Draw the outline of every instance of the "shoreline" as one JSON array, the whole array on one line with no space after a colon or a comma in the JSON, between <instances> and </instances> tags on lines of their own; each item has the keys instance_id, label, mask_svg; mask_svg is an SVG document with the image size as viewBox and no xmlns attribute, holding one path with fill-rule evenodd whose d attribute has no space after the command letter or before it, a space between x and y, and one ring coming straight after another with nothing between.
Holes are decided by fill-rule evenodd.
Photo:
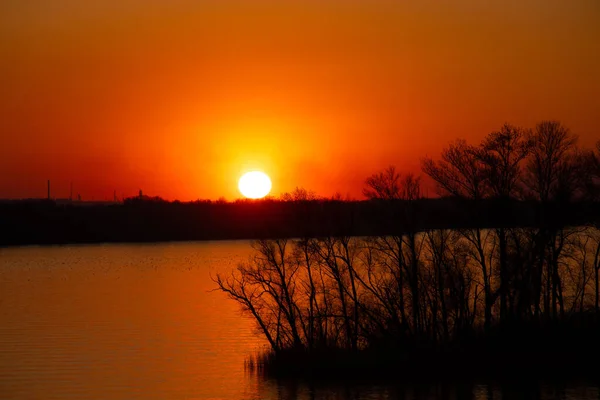
<instances>
[{"instance_id":1,"label":"shoreline","mask_svg":"<svg viewBox=\"0 0 600 400\"><path fill-rule=\"evenodd\" d=\"M325 200L303 201L266 201L231 203L185 203L133 200L119 205L67 206L48 201L0 203L0 247L12 246L111 243L149 243L191 241L249 240L273 238L325 237L346 236L358 237L389 236L434 229L511 228L539 227L549 223L559 227L600 224L600 202L577 202L551 205L546 209L536 202L486 200L476 202L462 199L444 198L431 199L425 198L413 201L343 201ZM544 214L552 211L552 220L544 222Z\"/></svg>"},{"instance_id":2,"label":"shoreline","mask_svg":"<svg viewBox=\"0 0 600 400\"><path fill-rule=\"evenodd\" d=\"M600 383L600 314L591 309L556 320L543 318L494 324L486 331L482 328L467 331L440 345L426 338L390 337L385 341L376 342L369 348L354 350L334 347L309 350L305 348L297 350L288 347L276 352L271 349L253 355L245 364L249 371L274 379L301 379L329 381L359 379L408 382L428 382L488 380L582 380Z\"/></svg>"}]
</instances>

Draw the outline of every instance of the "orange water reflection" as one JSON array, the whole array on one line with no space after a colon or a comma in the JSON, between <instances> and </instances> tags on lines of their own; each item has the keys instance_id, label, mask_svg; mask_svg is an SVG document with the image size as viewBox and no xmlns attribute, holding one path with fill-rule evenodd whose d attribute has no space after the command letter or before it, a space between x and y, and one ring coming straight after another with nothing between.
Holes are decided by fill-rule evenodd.
<instances>
[{"instance_id":1,"label":"orange water reflection","mask_svg":"<svg viewBox=\"0 0 600 400\"><path fill-rule=\"evenodd\" d=\"M598 399L598 386L551 387L532 384L527 388L453 384L448 386L398 386L392 382L385 386L352 382L321 386L302 382L265 380L244 371L244 359L265 344L254 332L253 322L240 314L239 307L219 292L210 292L214 287L209 274L231 268L250 257L251 250L248 242L211 242L147 245L107 245L0 249L0 399L360 399L432 399L445 398L468 399L550 399L559 398Z\"/></svg>"},{"instance_id":2,"label":"orange water reflection","mask_svg":"<svg viewBox=\"0 0 600 400\"><path fill-rule=\"evenodd\" d=\"M243 367L244 358L263 344L253 332L253 322L240 315L237 305L225 299L221 293L208 291L214 287L208 274L222 268L230 268L250 254L248 244L228 243L196 244L59 247L0 250L0 387L4 397L17 398L115 398L230 398L253 397L256 393L255 380L245 378Z\"/></svg>"}]
</instances>

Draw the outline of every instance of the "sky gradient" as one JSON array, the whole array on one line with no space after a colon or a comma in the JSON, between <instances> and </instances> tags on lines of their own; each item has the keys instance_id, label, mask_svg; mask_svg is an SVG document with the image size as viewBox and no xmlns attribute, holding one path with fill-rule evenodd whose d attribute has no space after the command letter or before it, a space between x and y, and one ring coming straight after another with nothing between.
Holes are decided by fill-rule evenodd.
<instances>
[{"instance_id":1,"label":"sky gradient","mask_svg":"<svg viewBox=\"0 0 600 400\"><path fill-rule=\"evenodd\" d=\"M7 0L0 3L0 198L43 197L50 178L55 197L68 197L70 184L86 200L137 194L138 190L169 199L238 198L237 181L243 172L257 168L271 175L274 195L302 186L326 197L336 192L359 199L365 177L392 163L403 171L419 171L421 156L437 156L450 140L461 137L475 143L505 122L530 127L542 119L558 119L580 137L580 144L588 146L600 138L600 2L596 0L460 1L182 1L147 1Z\"/></svg>"}]
</instances>

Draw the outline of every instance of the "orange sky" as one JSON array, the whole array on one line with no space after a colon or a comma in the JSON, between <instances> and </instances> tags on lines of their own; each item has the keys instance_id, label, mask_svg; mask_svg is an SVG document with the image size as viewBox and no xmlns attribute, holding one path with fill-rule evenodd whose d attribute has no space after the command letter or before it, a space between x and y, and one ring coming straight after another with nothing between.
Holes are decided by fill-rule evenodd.
<instances>
[{"instance_id":1,"label":"orange sky","mask_svg":"<svg viewBox=\"0 0 600 400\"><path fill-rule=\"evenodd\" d=\"M324 196L338 192L360 198L363 181L369 174L392 163L404 170L418 170L420 156L437 155L447 142L461 136L475 142L506 121L529 127L541 119L558 119L580 135L582 145L590 145L600 137L600 2L596 0L460 1L326 1L126 0L116 1L44 0L0 1L0 197L44 197L46 179L52 179L54 197L69 197L69 181L85 200L136 194L140 187L148 194L172 199L239 198L236 183L242 171L258 168L272 176L274 195L301 185Z\"/></svg>"}]
</instances>

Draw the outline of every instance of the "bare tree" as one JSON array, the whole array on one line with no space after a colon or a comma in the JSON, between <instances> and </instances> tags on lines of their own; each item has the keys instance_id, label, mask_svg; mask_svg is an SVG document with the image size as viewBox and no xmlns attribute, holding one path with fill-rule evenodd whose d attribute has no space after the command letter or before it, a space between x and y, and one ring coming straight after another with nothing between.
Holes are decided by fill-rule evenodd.
<instances>
[{"instance_id":1,"label":"bare tree","mask_svg":"<svg viewBox=\"0 0 600 400\"><path fill-rule=\"evenodd\" d=\"M317 341L319 340L317 332L318 316L321 312L319 304L317 300L317 278L315 271L317 262L315 248L315 239L309 238L304 238L294 242L294 261L298 268L306 267L306 281L303 285L307 294L308 298L307 330L305 333L307 340L307 346L309 350L314 348Z\"/></svg>"},{"instance_id":2,"label":"bare tree","mask_svg":"<svg viewBox=\"0 0 600 400\"><path fill-rule=\"evenodd\" d=\"M477 152L477 157L482 163L486 184L491 196L501 200L504 207L504 213L509 213L507 201L520 195L521 163L527 156L530 150L530 144L526 139L526 130L505 123L500 130L489 134L482 142ZM508 314L508 305L507 301L509 276L508 275L507 255L508 239L506 229L502 226L495 229L499 244L500 296L500 315L503 320Z\"/></svg>"},{"instance_id":3,"label":"bare tree","mask_svg":"<svg viewBox=\"0 0 600 400\"><path fill-rule=\"evenodd\" d=\"M587 227L575 235L569 240L568 247L565 258L568 262L566 263L566 276L570 279L573 289L572 300L570 310L571 313L575 311L584 312L586 305L586 290L593 277L590 270L593 266L593 252L595 248L593 241L593 228Z\"/></svg>"},{"instance_id":4,"label":"bare tree","mask_svg":"<svg viewBox=\"0 0 600 400\"><path fill-rule=\"evenodd\" d=\"M219 273L213 280L217 285L219 289L241 305L243 311L250 313L254 318L271 347L276 353L282 349L279 337L275 337L272 333L278 329L278 324L271 315L265 313L265 310L270 308L264 297L266 293L262 289L253 282L248 280L249 272L249 266L245 265L239 265L236 271L232 271L227 277Z\"/></svg>"},{"instance_id":5,"label":"bare tree","mask_svg":"<svg viewBox=\"0 0 600 400\"><path fill-rule=\"evenodd\" d=\"M310 191L304 188L297 187L291 192L286 192L281 195L281 200L286 201L293 201L297 202L304 201L311 201L318 200L318 196L314 191Z\"/></svg>"},{"instance_id":6,"label":"bare tree","mask_svg":"<svg viewBox=\"0 0 600 400\"><path fill-rule=\"evenodd\" d=\"M594 308L597 314L600 315L600 229L597 227L591 227L587 234L591 240L592 244L592 258L591 263L593 267L594 279Z\"/></svg>"},{"instance_id":7,"label":"bare tree","mask_svg":"<svg viewBox=\"0 0 600 400\"><path fill-rule=\"evenodd\" d=\"M538 260L532 264L529 278L533 293L533 299L536 315L540 315L540 303L542 291L542 277L545 260L552 261L546 263L546 290L552 287L556 288L557 270L558 250L563 248L560 244L557 248L557 243L562 243L554 222L557 210L550 208L550 203L555 201L560 197L569 197L572 191L573 173L573 158L577 137L557 121L543 121L537 124L534 131L528 133L528 139L530 146L530 153L525 169L524 180L530 196L539 202L539 216L540 226L535 236L535 252ZM547 314L550 310L550 301L552 297L550 293L546 293L544 307ZM550 256L545 258L546 250L550 251ZM556 302L553 307L556 313ZM556 293L556 289L551 292Z\"/></svg>"},{"instance_id":8,"label":"bare tree","mask_svg":"<svg viewBox=\"0 0 600 400\"><path fill-rule=\"evenodd\" d=\"M419 235L414 253L405 242L402 247L401 262L390 258L390 252L379 239L342 237L310 238L290 242L285 240L263 240L252 243L256 253L249 263L240 264L231 274L218 274L214 280L220 289L237 302L252 316L275 352L334 348L354 351L382 343L393 343L407 339L427 345L449 343L476 328L478 319L479 284L471 266L472 254L464 245L468 242L458 232L450 230L431 230ZM600 243L596 228L564 230L563 242L564 250L546 253L546 257L558 257L562 266L559 278L548 276L558 284L545 293L554 295L562 313L584 308L584 304L597 304ZM509 265L513 268L508 301L511 307L527 309L529 295L523 278L531 248L529 227L510 230ZM404 283L398 281L398 262L404 267L402 271L407 278L406 288L408 299L405 310L398 297L404 290ZM595 287L595 295L586 290L586 285ZM415 280L412 256L418 268ZM415 284L418 293L414 297Z\"/></svg>"},{"instance_id":9,"label":"bare tree","mask_svg":"<svg viewBox=\"0 0 600 400\"><path fill-rule=\"evenodd\" d=\"M485 178L483 165L478 156L478 152L476 148L468 144L463 140L457 140L442 151L441 159L436 161L426 157L422 162L422 171L436 182L438 190L441 194L449 194L460 198L473 199L477 200L482 199L485 195Z\"/></svg>"},{"instance_id":10,"label":"bare tree","mask_svg":"<svg viewBox=\"0 0 600 400\"><path fill-rule=\"evenodd\" d=\"M401 175L393 166L367 179L364 195L392 213L386 215L397 228L381 236L368 238L345 236L344 230L337 236L312 236L308 233L299 240L274 239L253 241L254 257L229 274L218 274L214 280L222 291L241 305L243 310L252 315L275 352L288 350L317 351L324 348L353 351L389 344L414 343L426 345L450 344L483 325L488 328L494 319L503 322L510 318L528 318L541 315L540 298L544 299L544 312L556 319L592 306L600 314L600 236L598 226L568 227L550 213L542 226L506 227L501 219L489 229L423 230L419 220L421 192L420 178L412 174ZM440 193L463 199L469 206L489 200L505 207L504 212L527 191L529 200L533 197L540 203L574 202L579 176L586 176L588 185L596 185L600 160L600 142L597 150L580 155L576 150L574 136L557 122L541 122L532 133L507 125L491 134L477 148L458 140L445 149L440 160L423 159L423 170L436 182ZM303 204L314 196L298 188L287 200Z\"/></svg>"},{"instance_id":11,"label":"bare tree","mask_svg":"<svg viewBox=\"0 0 600 400\"><path fill-rule=\"evenodd\" d=\"M394 223L395 239L380 238L380 245L390 251L390 256L395 257L398 262L396 272L399 280L403 283L405 272L403 267L406 266L407 281L409 285L412 303L412 325L415 332L419 332L420 320L420 304L419 287L420 283L419 260L420 245L417 236L417 227L418 213L416 209L416 201L422 197L421 190L421 179L410 172L402 177L392 165L382 172L371 175L366 181L366 188L362 191L367 198L392 201L399 201L391 207L388 219ZM406 259L396 256L404 253L403 249L406 245L407 253ZM403 293L399 293L402 297L400 303L404 303Z\"/></svg>"},{"instance_id":12,"label":"bare tree","mask_svg":"<svg viewBox=\"0 0 600 400\"><path fill-rule=\"evenodd\" d=\"M504 124L499 131L492 132L484 139L476 153L484 170L485 182L489 189L491 196L503 199L517 198L519 194L521 174L521 163L528 155L531 148L531 144L528 140L528 132L521 128L508 124Z\"/></svg>"},{"instance_id":13,"label":"bare tree","mask_svg":"<svg viewBox=\"0 0 600 400\"><path fill-rule=\"evenodd\" d=\"M425 158L422 162L422 170L435 181L440 194L449 194L456 197L474 201L475 213L478 209L478 201L486 197L485 167L479 155L479 149L467 144L464 140L457 140L442 151L441 159L436 161L430 158ZM464 229L460 231L472 246L474 250L473 254L480 266L482 272L485 308L485 327L490 328L492 320L492 308L494 301L491 283L491 275L486 258L486 249L489 233L484 233L479 226L472 229ZM475 214L474 218L478 220L479 215Z\"/></svg>"},{"instance_id":14,"label":"bare tree","mask_svg":"<svg viewBox=\"0 0 600 400\"><path fill-rule=\"evenodd\" d=\"M249 311L255 318L274 350L277 351L286 347L300 348L304 346L300 331L306 332L301 312L295 299L296 290L298 283L295 277L299 270L299 265L291 262L286 252L287 240L283 239L274 240L258 240L253 243L253 248L257 251L252 263L240 265L237 270L228 277L217 274L214 280L221 290L240 303L245 311Z\"/></svg>"},{"instance_id":15,"label":"bare tree","mask_svg":"<svg viewBox=\"0 0 600 400\"><path fill-rule=\"evenodd\" d=\"M401 198L401 175L396 170L395 166L389 166L383 171L372 175L365 180L366 187L363 191L364 196L369 199L395 200Z\"/></svg>"},{"instance_id":16,"label":"bare tree","mask_svg":"<svg viewBox=\"0 0 600 400\"><path fill-rule=\"evenodd\" d=\"M594 149L584 152L582 156L583 160L582 159L583 168L585 193L587 198L593 201L600 200L600 141L598 141Z\"/></svg>"},{"instance_id":17,"label":"bare tree","mask_svg":"<svg viewBox=\"0 0 600 400\"><path fill-rule=\"evenodd\" d=\"M432 318L437 322L437 309L439 308L441 312L441 318L442 332L444 340L449 339L449 328L448 307L446 303L446 283L448 275L448 242L450 239L451 231L447 230L430 230L425 233L425 239L427 243L430 256L430 264L433 268L433 272L431 278L435 285L437 290L434 290L434 295L432 300L436 302L435 313ZM437 330L437 323L435 322L433 324L434 329Z\"/></svg>"},{"instance_id":18,"label":"bare tree","mask_svg":"<svg viewBox=\"0 0 600 400\"><path fill-rule=\"evenodd\" d=\"M543 121L536 125L535 131L529 134L530 150L530 154L526 169L525 180L530 191L534 193L537 199L544 203L556 197L561 185L561 171L569 161L569 154L573 152L578 138L557 121Z\"/></svg>"}]
</instances>

